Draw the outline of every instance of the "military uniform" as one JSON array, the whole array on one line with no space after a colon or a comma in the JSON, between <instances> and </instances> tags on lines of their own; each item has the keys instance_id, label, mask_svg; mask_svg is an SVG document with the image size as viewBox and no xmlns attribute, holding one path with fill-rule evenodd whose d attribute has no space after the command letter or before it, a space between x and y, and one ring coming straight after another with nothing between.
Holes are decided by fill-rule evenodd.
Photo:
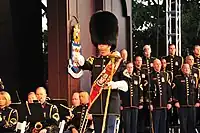
<instances>
[{"instance_id":1,"label":"military uniform","mask_svg":"<svg viewBox=\"0 0 200 133\"><path fill-rule=\"evenodd\" d=\"M181 75L177 75L174 82L176 86L175 85L174 95L176 102L179 102L180 104L179 114L180 118L180 132L183 133L194 133L195 131L195 109L194 107L195 103L199 102L198 97L197 98L198 94L197 84L196 82L197 80L198 79L191 75L189 76L182 74Z\"/></svg>"},{"instance_id":2,"label":"military uniform","mask_svg":"<svg viewBox=\"0 0 200 133\"><path fill-rule=\"evenodd\" d=\"M149 91L151 97L149 99L151 100L149 100L153 106L153 121L155 133L166 133L166 128L167 110L167 104L171 102L170 100L172 96L171 94L171 90L169 80L169 74L165 72L157 72L153 71L150 75L150 93Z\"/></svg>"},{"instance_id":3,"label":"military uniform","mask_svg":"<svg viewBox=\"0 0 200 133\"><path fill-rule=\"evenodd\" d=\"M116 16L112 13L108 11L99 11L92 15L92 16L90 20L90 24L89 26L92 44L97 48L100 55L100 57L92 57L87 60L84 65L80 62L78 61L81 67L85 70L90 70L91 72L92 77L91 78L93 83L102 71L106 66L110 60L109 56L104 56L100 54L105 50L98 46L102 45L111 46L106 48L107 52L104 54L108 55L113 51L115 50L117 44L118 32L119 27L118 26L118 20ZM98 97L94 102L90 110L93 117L95 132L95 133L99 133L103 130L106 132L112 133L115 132L115 128L117 120L120 114L120 104L119 89L118 91L119 86L123 84L124 82L125 87L121 86L120 89L127 89L127 83L122 81L120 85L120 82L112 82L112 83L116 85L116 88L111 90L110 98L109 103L108 110L106 110L107 114L106 124L104 123L103 122L103 117L105 110L106 100L108 92L108 90L103 89L101 93ZM120 71L119 73L120 68L118 68L118 69L113 76L113 77L112 81L119 81L120 79ZM102 129L102 124L105 124L105 129ZM104 78L103 76L100 78ZM101 87L100 89L97 90L101 90ZM106 75L109 76L111 75Z\"/></svg>"},{"instance_id":4,"label":"military uniform","mask_svg":"<svg viewBox=\"0 0 200 133\"><path fill-rule=\"evenodd\" d=\"M198 68L199 70L200 68L200 57L198 57L194 56L194 67Z\"/></svg>"},{"instance_id":5,"label":"military uniform","mask_svg":"<svg viewBox=\"0 0 200 133\"><path fill-rule=\"evenodd\" d=\"M2 109L0 109L0 132L3 133L14 133L15 131L16 126L18 121L18 114L17 110L13 109L10 107L6 107Z\"/></svg>"},{"instance_id":6,"label":"military uniform","mask_svg":"<svg viewBox=\"0 0 200 133\"><path fill-rule=\"evenodd\" d=\"M180 69L183 63L183 58L180 56L173 55L175 56L168 55L170 56L162 57L166 60L167 66L166 67L166 71L171 71L172 72L174 77L173 78L177 75L180 74Z\"/></svg>"},{"instance_id":7,"label":"military uniform","mask_svg":"<svg viewBox=\"0 0 200 133\"><path fill-rule=\"evenodd\" d=\"M175 124L173 123L178 123L178 117L177 110L174 106L169 110L167 110L167 125L169 126ZM174 84L173 81L173 73L170 71L162 70L163 72L167 72L169 76L169 82L171 90L172 93L173 91ZM172 100L172 104L173 106L173 102ZM172 95L173 96L173 92ZM173 97L172 98L173 101Z\"/></svg>"},{"instance_id":8,"label":"military uniform","mask_svg":"<svg viewBox=\"0 0 200 133\"><path fill-rule=\"evenodd\" d=\"M200 72L198 68L193 66L191 68L191 75L193 75L195 77L199 80L200 78Z\"/></svg>"},{"instance_id":9,"label":"military uniform","mask_svg":"<svg viewBox=\"0 0 200 133\"><path fill-rule=\"evenodd\" d=\"M138 106L143 103L143 89L141 85L141 80L140 76L136 75L131 75L127 72L126 68L123 73L124 77L123 79L126 81L127 81L129 88L127 92L121 92L121 97L123 110L122 115L124 122L124 127L125 133L137 133L137 129L138 111Z\"/></svg>"},{"instance_id":10,"label":"military uniform","mask_svg":"<svg viewBox=\"0 0 200 133\"><path fill-rule=\"evenodd\" d=\"M148 69L147 70L147 71L149 74L152 70L153 72L153 62L156 58L155 57L151 57L149 58L143 57L142 62L142 68Z\"/></svg>"},{"instance_id":11,"label":"military uniform","mask_svg":"<svg viewBox=\"0 0 200 133\"><path fill-rule=\"evenodd\" d=\"M149 123L147 122L148 118L148 114L149 112L148 110L148 106L146 102L145 103L146 99L146 96L145 98L148 88L148 76L147 72L148 72L146 68L140 69L135 67L133 71L134 74L139 76L141 80L141 85L143 89L143 99L144 103L143 104L143 108L139 110L138 111L138 132L144 132L145 127L145 123Z\"/></svg>"},{"instance_id":12,"label":"military uniform","mask_svg":"<svg viewBox=\"0 0 200 133\"><path fill-rule=\"evenodd\" d=\"M81 68L85 70L90 70L91 72L92 78L91 76L92 83L93 83L103 70L106 66L110 60L109 56L102 56L98 57L89 57ZM108 90L102 90L101 94L100 95L93 104L90 110L90 112L93 116L94 120L95 123L95 120L99 122L98 123L97 125L102 125L102 116L104 115L104 111L106 103L106 101ZM111 91L111 92L109 104L108 111L108 117L112 118L115 117L119 117L120 115L120 101L119 90L115 89ZM113 77L113 81L117 81L120 80L121 74L119 70L120 70L119 67L118 69L114 75ZM97 126L96 125L95 130L101 131L101 126ZM114 123L108 123L108 127L109 125Z\"/></svg>"},{"instance_id":13,"label":"military uniform","mask_svg":"<svg viewBox=\"0 0 200 133\"><path fill-rule=\"evenodd\" d=\"M79 131L80 131L81 127L83 127L83 122L85 118L86 113L88 106L87 104L83 105L80 105L74 109L72 113L73 113L74 117L72 119L68 128L70 129L68 130L72 130L72 128L74 128ZM92 120L88 120L88 122L86 128L86 133L90 133L92 132L92 128L91 130L90 127L92 124Z\"/></svg>"},{"instance_id":14,"label":"military uniform","mask_svg":"<svg viewBox=\"0 0 200 133\"><path fill-rule=\"evenodd\" d=\"M41 130L45 128L46 130L47 128L47 133L57 133L58 131L58 126L60 118L57 106L49 103L47 102L45 102L41 105L42 107L44 118L44 120L40 122L42 124L42 128ZM30 130L34 130L34 127L31 127ZM34 125L33 122L32 124Z\"/></svg>"}]
</instances>

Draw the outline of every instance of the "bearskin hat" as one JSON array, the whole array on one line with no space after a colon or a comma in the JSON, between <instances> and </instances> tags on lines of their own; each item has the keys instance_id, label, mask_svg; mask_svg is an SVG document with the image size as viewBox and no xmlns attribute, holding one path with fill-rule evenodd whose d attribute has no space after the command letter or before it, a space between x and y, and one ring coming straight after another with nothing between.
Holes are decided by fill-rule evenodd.
<instances>
[{"instance_id":1,"label":"bearskin hat","mask_svg":"<svg viewBox=\"0 0 200 133\"><path fill-rule=\"evenodd\" d=\"M106 11L99 11L92 15L92 16L90 20L90 28L91 40L95 47L97 47L99 43L100 44L106 44L111 45L111 51L115 49L117 44L118 30L118 21L116 17L113 13Z\"/></svg>"}]
</instances>

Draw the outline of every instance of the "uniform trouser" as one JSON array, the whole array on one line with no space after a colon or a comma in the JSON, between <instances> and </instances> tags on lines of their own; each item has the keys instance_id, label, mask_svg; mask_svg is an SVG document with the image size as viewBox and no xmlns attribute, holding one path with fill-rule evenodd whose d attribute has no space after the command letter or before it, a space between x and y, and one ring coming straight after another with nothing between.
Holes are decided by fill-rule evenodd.
<instances>
[{"instance_id":1,"label":"uniform trouser","mask_svg":"<svg viewBox=\"0 0 200 133\"><path fill-rule=\"evenodd\" d=\"M127 109L124 109L122 113L122 115L124 122L124 129L125 133L137 133L137 128L138 114L138 109L134 108L129 109L131 108Z\"/></svg>"},{"instance_id":2,"label":"uniform trouser","mask_svg":"<svg viewBox=\"0 0 200 133\"><path fill-rule=\"evenodd\" d=\"M195 133L195 130L196 116L195 114L196 112L194 107L182 107L179 109L180 123L180 132L183 133Z\"/></svg>"},{"instance_id":3,"label":"uniform trouser","mask_svg":"<svg viewBox=\"0 0 200 133\"><path fill-rule=\"evenodd\" d=\"M154 129L155 133L166 133L166 126L167 114L167 110L165 109L156 109L152 111L153 115L153 121Z\"/></svg>"},{"instance_id":4,"label":"uniform trouser","mask_svg":"<svg viewBox=\"0 0 200 133\"><path fill-rule=\"evenodd\" d=\"M115 132L119 130L116 128L118 127L119 123L119 114L118 116L114 115L108 115L107 117L106 124L105 128L104 133L117 133ZM103 121L103 115L99 116L97 116L93 115L93 119L94 125L95 133L101 133L102 129Z\"/></svg>"},{"instance_id":5,"label":"uniform trouser","mask_svg":"<svg viewBox=\"0 0 200 133\"><path fill-rule=\"evenodd\" d=\"M123 133L124 125L124 123L122 115L122 109L120 112L120 122L119 129L119 133Z\"/></svg>"},{"instance_id":6,"label":"uniform trouser","mask_svg":"<svg viewBox=\"0 0 200 133\"><path fill-rule=\"evenodd\" d=\"M138 123L137 127L139 128L137 128L139 133L144 133L145 131L146 126L149 126L149 111L147 105L144 105L143 109L139 109L138 112Z\"/></svg>"}]
</instances>

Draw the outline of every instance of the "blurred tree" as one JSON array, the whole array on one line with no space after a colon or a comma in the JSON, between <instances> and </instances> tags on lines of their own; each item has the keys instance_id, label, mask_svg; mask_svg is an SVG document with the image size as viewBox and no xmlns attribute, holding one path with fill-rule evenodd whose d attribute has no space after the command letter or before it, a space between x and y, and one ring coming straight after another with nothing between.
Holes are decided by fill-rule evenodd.
<instances>
[{"instance_id":1,"label":"blurred tree","mask_svg":"<svg viewBox=\"0 0 200 133\"><path fill-rule=\"evenodd\" d=\"M165 18L166 18L165 14L166 6L166 1L164 0L163 4L159 7L160 13L159 11L159 16L158 15L157 10L158 12L158 7L157 0L134 0L132 1L132 5L133 25L133 45L136 49L135 50L135 54L141 54L143 53L138 53L138 51L142 52L142 47L146 44L150 44L152 48L152 55L155 56L157 51L156 50L156 38L157 32L156 33L157 26L159 29L159 56L163 56L165 55L166 47L166 36L165 28L166 22ZM188 47L192 47L195 42L200 39L200 2L197 0L182 0L182 17L181 15L182 21L182 47L184 48ZM159 26L157 22L158 16L159 18Z\"/></svg>"}]
</instances>

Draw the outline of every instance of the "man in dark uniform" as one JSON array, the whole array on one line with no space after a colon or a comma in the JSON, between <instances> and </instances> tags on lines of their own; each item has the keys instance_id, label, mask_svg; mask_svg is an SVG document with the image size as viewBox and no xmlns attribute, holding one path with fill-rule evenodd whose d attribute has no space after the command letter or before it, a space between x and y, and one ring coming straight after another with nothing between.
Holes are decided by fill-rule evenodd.
<instances>
[{"instance_id":1,"label":"man in dark uniform","mask_svg":"<svg viewBox=\"0 0 200 133\"><path fill-rule=\"evenodd\" d=\"M150 45L146 45L143 47L144 55L142 61L143 61L142 65L142 69L143 68L147 69L147 72L150 73L153 69L153 62L155 59L155 57L152 57L151 54L152 50L151 52L151 46Z\"/></svg>"},{"instance_id":2,"label":"man in dark uniform","mask_svg":"<svg viewBox=\"0 0 200 133\"><path fill-rule=\"evenodd\" d=\"M192 55L188 55L187 57L186 55L185 62L185 63L189 64L191 71L191 75L192 75L198 79L199 81L200 77L200 73L198 68L194 66L194 57Z\"/></svg>"},{"instance_id":3,"label":"man in dark uniform","mask_svg":"<svg viewBox=\"0 0 200 133\"><path fill-rule=\"evenodd\" d=\"M180 56L175 55L176 49L175 44L170 44L168 48L169 48L169 55L165 57L162 58L166 59L167 63L166 69L167 71L171 71L172 72L174 77L173 78L177 75L179 74L181 66L182 66L183 62L183 58Z\"/></svg>"},{"instance_id":4,"label":"man in dark uniform","mask_svg":"<svg viewBox=\"0 0 200 133\"><path fill-rule=\"evenodd\" d=\"M45 88L41 87L38 87L36 90L36 96L38 100L41 104L42 107L45 120L39 123L43 124L42 125L42 130L41 128L40 133L57 133L58 131L58 126L60 118L59 116L58 109L56 106L51 104L46 101L46 98L47 96ZM35 130L34 128L33 130Z\"/></svg>"},{"instance_id":5,"label":"man in dark uniform","mask_svg":"<svg viewBox=\"0 0 200 133\"><path fill-rule=\"evenodd\" d=\"M173 73L171 71L167 70L166 71L167 64L166 59L162 58L161 61L162 66L161 67L161 71L166 72L170 75L169 76L170 83L172 83L173 79Z\"/></svg>"},{"instance_id":6,"label":"man in dark uniform","mask_svg":"<svg viewBox=\"0 0 200 133\"><path fill-rule=\"evenodd\" d=\"M198 85L197 86L199 90L199 86L200 74L200 70L196 67L194 67L194 57L192 55L188 55L187 57L186 55L185 62L185 63L189 64L191 71L191 75L193 75L198 81L197 80ZM196 108L196 121L197 125L200 125L200 109L198 108Z\"/></svg>"},{"instance_id":7,"label":"man in dark uniform","mask_svg":"<svg viewBox=\"0 0 200 133\"><path fill-rule=\"evenodd\" d=\"M123 72L126 68L127 63L128 53L126 49L122 49L121 48L120 53L122 59L122 63L120 68L121 70L120 69L121 73L120 71L121 75L121 79L123 76ZM123 133L124 121L123 123L122 112L122 107L120 107L121 112L120 117L120 118L119 133Z\"/></svg>"},{"instance_id":8,"label":"man in dark uniform","mask_svg":"<svg viewBox=\"0 0 200 133\"><path fill-rule=\"evenodd\" d=\"M91 78L93 83L104 69L110 60L110 56L114 54L117 54L117 52L113 52L116 47L118 34L118 21L115 15L110 12L106 11L99 11L92 16L90 22L90 30L91 38L92 42L97 49L98 49L99 55L98 57L89 57L85 62L85 59L81 56L77 58L77 61L80 67L81 68L85 70L90 70L91 72L92 77ZM120 112L120 101L119 90L126 91L128 90L128 86L126 82L127 81L120 81L120 73L118 72L119 68L118 69L113 76L112 80L109 85L112 88L109 103L108 112L107 110L106 128L102 129L103 119L105 106L106 104L106 100L108 92L108 87L104 87L103 85L103 89L101 93L92 105L90 112L93 116L94 125L95 131L95 133L99 133L103 130L110 133L114 133L116 129L115 128L116 123L119 118ZM100 78L103 79L104 77L107 77L111 75L105 75Z\"/></svg>"},{"instance_id":9,"label":"man in dark uniform","mask_svg":"<svg viewBox=\"0 0 200 133\"><path fill-rule=\"evenodd\" d=\"M144 103L143 106L145 107L139 110L138 111L138 132L144 132L145 128L145 123L149 123L147 122L148 120L148 115L146 114L150 113L148 111L148 106L145 101L146 98L145 97L147 92L148 86L148 77L147 70L146 68L142 68L142 57L138 56L135 57L134 66L133 73L139 76L141 80L141 85L143 89L143 97Z\"/></svg>"},{"instance_id":10,"label":"man in dark uniform","mask_svg":"<svg viewBox=\"0 0 200 133\"><path fill-rule=\"evenodd\" d=\"M194 48L193 52L194 56L194 66L199 69L200 69L200 46L199 45L195 45Z\"/></svg>"},{"instance_id":11,"label":"man in dark uniform","mask_svg":"<svg viewBox=\"0 0 200 133\"><path fill-rule=\"evenodd\" d=\"M84 92L80 92L80 102L81 104L74 109L73 112L72 111L74 117L73 117L69 126L68 125L69 130L73 133L80 132L84 130L87 132L85 133L91 133L93 131L90 127L92 124L92 115L90 114L88 114L87 118L86 116L86 112L88 107L89 99L89 94L87 92L83 91ZM84 123L87 119L88 121L88 122L86 126L83 125L85 125ZM86 129L83 128L85 127Z\"/></svg>"},{"instance_id":12,"label":"man in dark uniform","mask_svg":"<svg viewBox=\"0 0 200 133\"><path fill-rule=\"evenodd\" d=\"M197 81L195 77L190 74L190 68L189 64L183 64L182 69L181 67L182 72L181 74L176 76L174 81L175 85L174 96L176 101L175 105L178 109L179 107L180 125L180 132L183 133L195 133L195 123L196 125L195 118L196 120L195 112L195 108L193 107L199 107L199 100L197 96L198 94L197 84L196 81Z\"/></svg>"},{"instance_id":13,"label":"man in dark uniform","mask_svg":"<svg viewBox=\"0 0 200 133\"><path fill-rule=\"evenodd\" d=\"M166 59L167 64L166 69L166 71L169 71L173 73L173 75L172 79L174 79L174 77L180 73L180 70L184 60L183 59L181 56L177 56L176 53L176 49L175 44L170 44L168 47L169 55L162 58ZM174 125L178 125L178 113L177 109L178 110L174 105L173 103L172 112L174 114L170 114L173 115L172 120L173 118L172 123ZM172 86L173 89L174 84L173 86L173 82L171 86ZM172 94L173 96L173 92L172 90Z\"/></svg>"},{"instance_id":14,"label":"man in dark uniform","mask_svg":"<svg viewBox=\"0 0 200 133\"><path fill-rule=\"evenodd\" d=\"M153 121L155 133L166 133L166 128L167 110L165 109L170 109L172 105L170 104L171 100L171 91L169 78L169 74L166 72L161 71L161 62L159 59L155 59L153 63L154 69L150 75L150 88L151 96L149 101L151 102L150 108L153 114Z\"/></svg>"},{"instance_id":15,"label":"man in dark uniform","mask_svg":"<svg viewBox=\"0 0 200 133\"><path fill-rule=\"evenodd\" d=\"M127 60L128 54L126 49L122 49L120 52L120 53L122 60L123 64L122 62L123 66L122 68L126 69Z\"/></svg>"},{"instance_id":16,"label":"man in dark uniform","mask_svg":"<svg viewBox=\"0 0 200 133\"><path fill-rule=\"evenodd\" d=\"M138 109L142 109L143 107L143 90L141 84L141 80L140 76L136 75L133 72L134 67L132 62L131 62L127 64L126 68L123 73L124 77L123 79L127 81L129 88L127 92L122 92L120 96L121 96L123 111L122 110L122 115L124 122L124 129L125 133L137 133L137 129L138 113Z\"/></svg>"}]
</instances>

